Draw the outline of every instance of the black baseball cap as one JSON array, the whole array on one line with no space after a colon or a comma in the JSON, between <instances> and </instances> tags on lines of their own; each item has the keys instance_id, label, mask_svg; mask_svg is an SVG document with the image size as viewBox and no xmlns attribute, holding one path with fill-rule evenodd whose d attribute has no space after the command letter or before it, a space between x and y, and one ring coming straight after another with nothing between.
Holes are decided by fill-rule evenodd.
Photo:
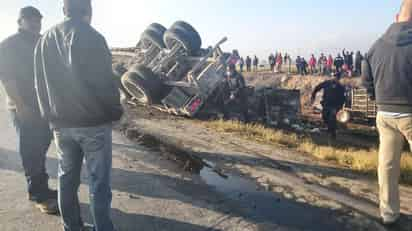
<instances>
[{"instance_id":1,"label":"black baseball cap","mask_svg":"<svg viewBox=\"0 0 412 231\"><path fill-rule=\"evenodd\" d=\"M19 19L26 18L41 18L43 17L39 10L34 7L30 6L28 6L21 9L19 15Z\"/></svg>"}]
</instances>

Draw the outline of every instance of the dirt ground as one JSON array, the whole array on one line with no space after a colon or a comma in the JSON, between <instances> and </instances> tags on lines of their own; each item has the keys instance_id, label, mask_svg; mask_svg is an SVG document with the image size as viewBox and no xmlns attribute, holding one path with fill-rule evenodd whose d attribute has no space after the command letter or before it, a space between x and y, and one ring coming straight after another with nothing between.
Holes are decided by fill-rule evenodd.
<instances>
[{"instance_id":1,"label":"dirt ground","mask_svg":"<svg viewBox=\"0 0 412 231\"><path fill-rule=\"evenodd\" d=\"M130 129L143 137L144 134L154 137L160 142L166 145L171 145L182 152L188 152L192 155L212 165L221 173L227 174L231 177L240 177L256 182L263 191L273 193L283 200L294 201L310 208L325 209L333 213L334 218L343 221L347 225L341 230L383 230L383 228L374 221L378 217L377 204L377 185L372 180L345 169L323 163L308 156L286 150L279 149L275 150L270 146L263 145L234 137L229 134L219 134L207 129L198 121L175 117L160 113L155 110L136 106L129 106L128 117L123 120L124 128ZM402 187L403 212L412 216L409 206L412 198L412 188ZM410 230L412 224L408 219L404 222L406 230ZM206 179L206 183L214 186L215 181ZM147 140L136 139L136 142L147 143ZM241 187L234 190L236 191L250 190ZM223 184L231 184L230 180L223 180ZM180 167L186 167L183 162ZM145 145L152 146L151 142ZM227 193L224 188L222 193Z\"/></svg>"}]
</instances>

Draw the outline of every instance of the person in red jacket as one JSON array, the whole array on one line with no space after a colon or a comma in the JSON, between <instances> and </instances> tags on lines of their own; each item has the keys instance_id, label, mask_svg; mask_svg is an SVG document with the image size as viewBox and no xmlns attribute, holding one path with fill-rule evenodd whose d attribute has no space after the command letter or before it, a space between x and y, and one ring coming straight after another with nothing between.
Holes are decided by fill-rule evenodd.
<instances>
[{"instance_id":1,"label":"person in red jacket","mask_svg":"<svg viewBox=\"0 0 412 231\"><path fill-rule=\"evenodd\" d=\"M326 63L326 69L327 75L329 75L333 72L332 71L334 60L332 56L333 55L329 55Z\"/></svg>"},{"instance_id":2,"label":"person in red jacket","mask_svg":"<svg viewBox=\"0 0 412 231\"><path fill-rule=\"evenodd\" d=\"M309 62L310 71L312 75L316 73L316 68L317 60L313 54L312 54L310 59Z\"/></svg>"},{"instance_id":3,"label":"person in red jacket","mask_svg":"<svg viewBox=\"0 0 412 231\"><path fill-rule=\"evenodd\" d=\"M280 73L282 69L283 62L283 58L281 53L277 53L279 54L276 56L276 63L277 73Z\"/></svg>"}]
</instances>

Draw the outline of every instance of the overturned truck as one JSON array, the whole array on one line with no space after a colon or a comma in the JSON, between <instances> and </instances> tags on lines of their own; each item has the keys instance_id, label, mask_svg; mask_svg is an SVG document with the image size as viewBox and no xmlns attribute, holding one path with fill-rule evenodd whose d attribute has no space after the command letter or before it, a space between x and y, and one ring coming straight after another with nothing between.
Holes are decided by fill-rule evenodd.
<instances>
[{"instance_id":1,"label":"overturned truck","mask_svg":"<svg viewBox=\"0 0 412 231\"><path fill-rule=\"evenodd\" d=\"M118 75L122 75L121 82L124 92L129 98L143 105L150 106L169 113L190 117L209 116L216 117L223 111L220 102L225 101L226 81L225 75L227 65L233 58L231 53L223 52L220 46L228 39L223 38L213 46L206 49L201 49L202 41L200 35L190 24L182 21L177 21L168 29L161 25L156 23L151 24L142 34L140 40L135 48L112 50L114 56L129 56L126 68ZM248 110L251 115L251 120L275 124L273 116L281 116L281 107L287 104L290 106L285 110L291 113L285 118L278 118L279 123L292 123L297 119L300 112L300 100L299 93L294 92L289 96L285 98L285 102L272 102L277 93L285 96L285 90L264 89L257 91L252 88L247 88L248 102L243 102L251 105Z\"/></svg>"}]
</instances>

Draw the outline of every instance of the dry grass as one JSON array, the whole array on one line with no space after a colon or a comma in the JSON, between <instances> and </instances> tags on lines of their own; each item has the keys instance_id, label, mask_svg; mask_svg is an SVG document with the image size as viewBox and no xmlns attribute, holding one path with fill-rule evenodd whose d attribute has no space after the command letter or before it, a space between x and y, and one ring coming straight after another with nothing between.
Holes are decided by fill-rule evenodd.
<instances>
[{"instance_id":1,"label":"dry grass","mask_svg":"<svg viewBox=\"0 0 412 231\"><path fill-rule=\"evenodd\" d=\"M229 133L239 135L240 137L266 144L283 147L292 148L296 150L313 156L319 159L336 164L343 167L353 170L360 173L370 175L376 177L376 173L378 162L378 156L376 148L369 149L356 147L349 147L346 145L340 145L332 146L316 144L310 136L303 135L299 135L271 128L267 128L262 125L254 124L244 124L240 122L232 121L228 121L216 120L218 121L205 122L205 126L219 132ZM404 184L412 185L412 157L409 153L402 156L401 169L401 182Z\"/></svg>"}]
</instances>

